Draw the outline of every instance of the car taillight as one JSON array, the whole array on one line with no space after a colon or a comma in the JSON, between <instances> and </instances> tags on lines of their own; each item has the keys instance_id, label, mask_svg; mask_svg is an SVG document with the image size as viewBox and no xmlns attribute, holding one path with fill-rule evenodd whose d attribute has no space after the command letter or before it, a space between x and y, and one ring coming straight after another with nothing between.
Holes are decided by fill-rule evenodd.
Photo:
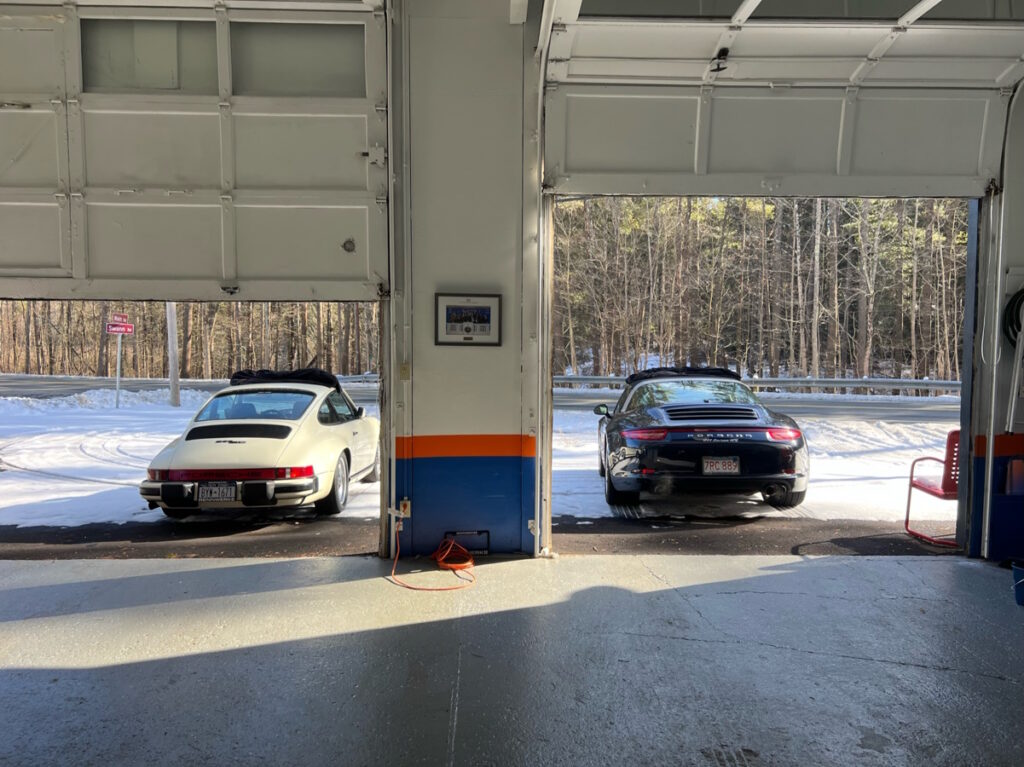
<instances>
[{"instance_id":1,"label":"car taillight","mask_svg":"<svg viewBox=\"0 0 1024 767\"><path fill-rule=\"evenodd\" d=\"M165 479L167 472L164 470L147 469L147 475L149 480L158 481Z\"/></svg>"},{"instance_id":2,"label":"car taillight","mask_svg":"<svg viewBox=\"0 0 1024 767\"><path fill-rule=\"evenodd\" d=\"M314 476L313 465L298 467L276 468L276 479L289 479Z\"/></svg>"},{"instance_id":3,"label":"car taillight","mask_svg":"<svg viewBox=\"0 0 1024 767\"><path fill-rule=\"evenodd\" d=\"M792 442L801 439L801 433L798 429L784 428L773 428L766 431L769 440L780 442Z\"/></svg>"},{"instance_id":4,"label":"car taillight","mask_svg":"<svg viewBox=\"0 0 1024 767\"><path fill-rule=\"evenodd\" d=\"M628 439L632 439L640 441L660 441L666 438L668 431L667 429L627 429L622 432L623 436Z\"/></svg>"}]
</instances>

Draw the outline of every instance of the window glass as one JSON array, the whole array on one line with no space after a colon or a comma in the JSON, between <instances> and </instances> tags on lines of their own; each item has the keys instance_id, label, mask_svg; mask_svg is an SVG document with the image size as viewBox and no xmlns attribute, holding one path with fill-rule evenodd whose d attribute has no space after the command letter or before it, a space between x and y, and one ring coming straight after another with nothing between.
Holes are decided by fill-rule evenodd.
<instances>
[{"instance_id":1,"label":"window glass","mask_svg":"<svg viewBox=\"0 0 1024 767\"><path fill-rule=\"evenodd\" d=\"M355 414L353 409L345 397L335 392L328 395L328 399L341 419L346 420L353 418Z\"/></svg>"},{"instance_id":2,"label":"window glass","mask_svg":"<svg viewBox=\"0 0 1024 767\"><path fill-rule=\"evenodd\" d=\"M365 75L364 26L356 24L236 23L231 23L232 86L234 94L255 96L364 98L366 94Z\"/></svg>"},{"instance_id":3,"label":"window glass","mask_svg":"<svg viewBox=\"0 0 1024 767\"><path fill-rule=\"evenodd\" d=\"M218 94L215 24L210 22L160 20L85 19L81 23L83 89L88 92Z\"/></svg>"},{"instance_id":4,"label":"window glass","mask_svg":"<svg viewBox=\"0 0 1024 767\"><path fill-rule=\"evenodd\" d=\"M327 424L336 423L338 420L337 416L335 412L328 401L326 399L320 406L318 413L318 421L322 424Z\"/></svg>"},{"instance_id":5,"label":"window glass","mask_svg":"<svg viewBox=\"0 0 1024 767\"><path fill-rule=\"evenodd\" d=\"M658 407L671 404L676 405L729 403L760 404L754 394L746 387L738 382L726 381L691 380L669 380L643 383L635 389L628 405L628 411L640 411L653 407Z\"/></svg>"},{"instance_id":6,"label":"window glass","mask_svg":"<svg viewBox=\"0 0 1024 767\"><path fill-rule=\"evenodd\" d=\"M302 416L314 398L313 393L283 390L268 391L251 390L243 392L228 392L217 396L204 407L196 417L195 421L232 420L296 420Z\"/></svg>"}]
</instances>

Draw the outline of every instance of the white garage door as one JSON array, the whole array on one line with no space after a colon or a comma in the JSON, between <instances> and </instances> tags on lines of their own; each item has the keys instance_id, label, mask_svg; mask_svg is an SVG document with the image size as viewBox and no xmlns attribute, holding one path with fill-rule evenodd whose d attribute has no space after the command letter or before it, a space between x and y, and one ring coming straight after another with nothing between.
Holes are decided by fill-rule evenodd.
<instances>
[{"instance_id":1,"label":"white garage door","mask_svg":"<svg viewBox=\"0 0 1024 767\"><path fill-rule=\"evenodd\" d=\"M592 0L556 0L547 68L545 182L556 193L791 195L981 196L991 180L998 180L1007 109L1012 90L1024 73L1024 11L993 0L943 5L939 0L830 3L772 0L681 2Z\"/></svg>"},{"instance_id":2,"label":"white garage door","mask_svg":"<svg viewBox=\"0 0 1024 767\"><path fill-rule=\"evenodd\" d=\"M387 228L387 102L385 22L375 3L335 3L330 11L295 11L264 2L255 10L210 4L205 8L109 7L78 5L7 6L0 13L0 295L40 297L120 297L166 299L373 299L388 283Z\"/></svg>"}]
</instances>

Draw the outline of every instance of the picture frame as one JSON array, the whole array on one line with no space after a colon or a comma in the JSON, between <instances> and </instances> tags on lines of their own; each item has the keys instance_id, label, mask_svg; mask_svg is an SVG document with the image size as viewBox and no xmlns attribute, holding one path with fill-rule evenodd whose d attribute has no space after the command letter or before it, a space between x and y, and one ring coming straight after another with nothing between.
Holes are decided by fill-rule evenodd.
<instances>
[{"instance_id":1,"label":"picture frame","mask_svg":"<svg viewBox=\"0 0 1024 767\"><path fill-rule=\"evenodd\" d=\"M453 293L435 293L435 345L470 346L500 346L502 342L501 325L501 294Z\"/></svg>"}]
</instances>

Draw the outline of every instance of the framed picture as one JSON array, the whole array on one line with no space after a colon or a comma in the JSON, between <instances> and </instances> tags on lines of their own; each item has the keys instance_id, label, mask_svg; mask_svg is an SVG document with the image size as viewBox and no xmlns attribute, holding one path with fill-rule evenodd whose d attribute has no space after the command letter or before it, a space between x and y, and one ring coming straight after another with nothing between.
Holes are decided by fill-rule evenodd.
<instances>
[{"instance_id":1,"label":"framed picture","mask_svg":"<svg viewBox=\"0 0 1024 767\"><path fill-rule=\"evenodd\" d=\"M465 294L435 293L435 345L485 346L501 346L501 296L497 294Z\"/></svg>"}]
</instances>

